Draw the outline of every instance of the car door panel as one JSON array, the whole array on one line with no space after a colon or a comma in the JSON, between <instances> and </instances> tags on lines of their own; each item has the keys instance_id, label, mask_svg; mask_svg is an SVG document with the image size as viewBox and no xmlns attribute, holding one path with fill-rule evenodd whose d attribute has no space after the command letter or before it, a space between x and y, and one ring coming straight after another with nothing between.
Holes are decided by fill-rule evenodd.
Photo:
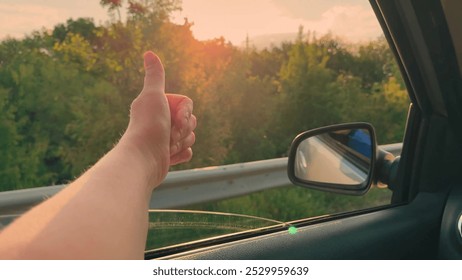
<instances>
[{"instance_id":1,"label":"car door panel","mask_svg":"<svg viewBox=\"0 0 462 280\"><path fill-rule=\"evenodd\" d=\"M462 200L462 186L454 186L448 198L446 206L444 212L442 222L440 235L439 240L439 246L438 257L441 259L462 259L462 239L461 230Z\"/></svg>"}]
</instances>

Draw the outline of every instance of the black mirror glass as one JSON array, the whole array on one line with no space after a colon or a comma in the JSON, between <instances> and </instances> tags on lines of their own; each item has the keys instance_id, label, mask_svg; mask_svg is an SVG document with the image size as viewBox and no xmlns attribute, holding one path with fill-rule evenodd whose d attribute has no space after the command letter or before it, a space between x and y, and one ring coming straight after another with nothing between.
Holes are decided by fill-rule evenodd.
<instances>
[{"instance_id":1,"label":"black mirror glass","mask_svg":"<svg viewBox=\"0 0 462 280\"><path fill-rule=\"evenodd\" d=\"M373 138L369 129L354 128L348 129L344 129L331 130L315 135L313 135L301 141L296 150L293 169L296 180L318 184L325 184L348 185L354 186L363 185L367 182L372 168L374 147L373 149Z\"/></svg>"}]
</instances>

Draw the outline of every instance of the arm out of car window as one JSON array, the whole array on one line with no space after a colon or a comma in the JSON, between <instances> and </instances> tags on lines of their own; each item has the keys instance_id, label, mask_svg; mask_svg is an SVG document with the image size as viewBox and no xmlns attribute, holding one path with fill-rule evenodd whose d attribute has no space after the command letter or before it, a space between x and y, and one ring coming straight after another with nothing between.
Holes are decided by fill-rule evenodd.
<instances>
[{"instance_id":1,"label":"arm out of car window","mask_svg":"<svg viewBox=\"0 0 462 280\"><path fill-rule=\"evenodd\" d=\"M196 117L192 114L193 106L192 101L183 95L164 94L165 83L164 70L159 58L150 51L144 54L145 73L144 86L140 94L132 103L128 128L116 146L80 177L58 194L32 209L14 222L0 233L0 259L142 259L148 227L148 209L150 196L154 188L160 184L167 174L170 165L186 162L192 157L191 147L196 139L193 132L196 125Z\"/></svg>"}]
</instances>

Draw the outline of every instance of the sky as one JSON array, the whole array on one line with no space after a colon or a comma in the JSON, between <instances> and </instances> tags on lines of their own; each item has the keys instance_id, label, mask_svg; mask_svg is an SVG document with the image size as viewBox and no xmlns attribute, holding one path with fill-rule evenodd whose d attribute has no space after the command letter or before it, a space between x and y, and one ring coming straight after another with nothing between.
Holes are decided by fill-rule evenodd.
<instances>
[{"instance_id":1,"label":"sky","mask_svg":"<svg viewBox=\"0 0 462 280\"><path fill-rule=\"evenodd\" d=\"M245 39L247 35L251 38L271 34L296 33L300 25L304 25L304 30L316 31L320 35L331 32L353 42L378 38L381 33L380 27L367 0L183 0L183 11L173 14L173 21L183 24L185 16L194 24L192 28L195 37L201 40L216 38L222 36L236 44L241 44ZM43 28L52 29L54 25L65 22L68 18L89 17L93 18L96 23L103 23L109 19L106 10L99 5L99 0L81 0L77 1L59 0L0 0L0 39L10 36L20 38L34 30Z\"/></svg>"}]
</instances>

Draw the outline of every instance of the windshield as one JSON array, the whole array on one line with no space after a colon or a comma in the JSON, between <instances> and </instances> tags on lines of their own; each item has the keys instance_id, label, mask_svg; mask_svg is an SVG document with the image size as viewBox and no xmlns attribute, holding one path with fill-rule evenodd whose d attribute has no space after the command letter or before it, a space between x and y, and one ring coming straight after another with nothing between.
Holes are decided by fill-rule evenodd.
<instances>
[{"instance_id":1,"label":"windshield","mask_svg":"<svg viewBox=\"0 0 462 280\"><path fill-rule=\"evenodd\" d=\"M288 149L295 136L304 131L327 125L355 121L367 121L375 126L379 145L402 142L409 99L398 68L368 1L364 0L332 1L258 0L254 1L156 0L130 1L49 1L5 0L0 6L0 51L0 191L25 190L0 195L0 204L18 202L13 208L0 205L1 224L5 225L33 205L54 194L92 165L116 143L127 126L129 105L142 88L142 52L153 49L163 61L166 73L166 91L188 95L193 100L198 121L193 159L188 163L173 167L166 180L152 195L147 251L228 235L281 229L295 234L298 221L390 204L392 191L374 186L366 196L353 197L310 190L290 184L286 172ZM30 188L54 186L31 192Z\"/></svg>"}]
</instances>

